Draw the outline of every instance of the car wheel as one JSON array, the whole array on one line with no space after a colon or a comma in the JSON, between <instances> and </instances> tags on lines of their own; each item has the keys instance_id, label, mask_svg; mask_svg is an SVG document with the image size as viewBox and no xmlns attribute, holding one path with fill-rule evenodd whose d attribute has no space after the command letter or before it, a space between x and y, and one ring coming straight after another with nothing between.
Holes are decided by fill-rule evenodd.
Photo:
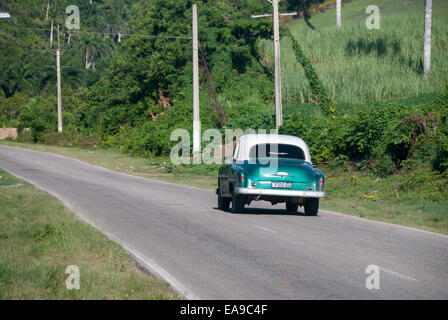
<instances>
[{"instance_id":1,"label":"car wheel","mask_svg":"<svg viewBox=\"0 0 448 320\"><path fill-rule=\"evenodd\" d=\"M245 206L244 200L243 198L235 193L233 193L232 196L232 212L235 213L239 213L243 211L244 209L244 204Z\"/></svg>"},{"instance_id":2,"label":"car wheel","mask_svg":"<svg viewBox=\"0 0 448 320\"><path fill-rule=\"evenodd\" d=\"M221 193L221 188L219 188L218 193L218 208L221 210L228 210L230 206L230 203L231 199L223 197Z\"/></svg>"},{"instance_id":3,"label":"car wheel","mask_svg":"<svg viewBox=\"0 0 448 320\"><path fill-rule=\"evenodd\" d=\"M318 214L319 206L319 199L317 198L310 198L306 200L304 207L305 211L305 215L310 216L315 216Z\"/></svg>"},{"instance_id":4,"label":"car wheel","mask_svg":"<svg viewBox=\"0 0 448 320\"><path fill-rule=\"evenodd\" d=\"M286 202L286 210L289 212L297 212L298 208L298 204L289 202Z\"/></svg>"}]
</instances>

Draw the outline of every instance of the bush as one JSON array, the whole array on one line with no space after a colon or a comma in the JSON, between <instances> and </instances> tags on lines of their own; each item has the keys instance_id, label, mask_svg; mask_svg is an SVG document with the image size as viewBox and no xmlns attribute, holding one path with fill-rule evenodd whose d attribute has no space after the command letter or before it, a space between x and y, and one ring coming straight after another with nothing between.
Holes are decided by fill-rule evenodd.
<instances>
[{"instance_id":1,"label":"bush","mask_svg":"<svg viewBox=\"0 0 448 320\"><path fill-rule=\"evenodd\" d=\"M45 130L50 130L57 131L57 116L55 110L57 104L54 97L44 98L31 98L28 104L23 107L20 112L19 117L19 124L18 128L21 132L24 128L28 127L31 129L32 139L35 143L39 142L43 142L43 137L42 135Z\"/></svg>"},{"instance_id":2,"label":"bush","mask_svg":"<svg viewBox=\"0 0 448 320\"><path fill-rule=\"evenodd\" d=\"M418 170L404 175L400 185L399 186L399 190L409 193L414 193L417 198L421 198L426 199L437 201L446 201L448 198L448 170L444 174L440 174L436 171L427 168L422 170Z\"/></svg>"},{"instance_id":3,"label":"bush","mask_svg":"<svg viewBox=\"0 0 448 320\"><path fill-rule=\"evenodd\" d=\"M0 126L13 126L17 125L17 119L20 113L23 106L29 103L30 98L26 95L22 93L17 93L12 96L6 99L0 96Z\"/></svg>"},{"instance_id":4,"label":"bush","mask_svg":"<svg viewBox=\"0 0 448 320\"><path fill-rule=\"evenodd\" d=\"M298 136L306 141L315 162L328 162L339 157L359 163L359 168L380 176L385 176L401 169L404 162L412 159L416 162L424 164L432 164L432 169L442 172L448 168L448 113L447 92L433 103L418 105L384 104L360 108L357 113L345 114L333 119L315 114L309 114L300 110L290 114L285 119L284 124L280 129L280 133Z\"/></svg>"},{"instance_id":5,"label":"bush","mask_svg":"<svg viewBox=\"0 0 448 320\"><path fill-rule=\"evenodd\" d=\"M164 155L168 155L170 152L170 142L169 140L171 131L169 127L151 121L147 121L142 125L135 128L130 127L122 129L116 141L120 146L122 150L131 154L146 156L157 155L157 156Z\"/></svg>"},{"instance_id":6,"label":"bush","mask_svg":"<svg viewBox=\"0 0 448 320\"><path fill-rule=\"evenodd\" d=\"M433 150L432 160L432 164L435 169L441 172L447 171L448 167L448 84L447 84L444 92L436 102L435 104L436 108L436 118L440 119L438 124L437 133L433 135L432 140L433 140L431 144L435 146Z\"/></svg>"}]
</instances>

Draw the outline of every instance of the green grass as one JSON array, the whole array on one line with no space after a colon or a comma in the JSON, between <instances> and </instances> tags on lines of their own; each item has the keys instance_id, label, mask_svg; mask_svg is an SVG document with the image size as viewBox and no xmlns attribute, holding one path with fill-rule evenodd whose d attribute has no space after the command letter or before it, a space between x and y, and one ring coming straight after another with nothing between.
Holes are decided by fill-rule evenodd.
<instances>
[{"instance_id":1,"label":"green grass","mask_svg":"<svg viewBox=\"0 0 448 320\"><path fill-rule=\"evenodd\" d=\"M415 175L422 176L427 172L422 170L413 174L398 174L382 178L375 177L364 171L354 170L348 167L327 166L321 169L326 173L326 187L327 197L321 203L321 207L329 210L346 213L374 220L389 222L442 233L448 234L448 194L446 190L439 191L437 182L430 184L426 183L416 184ZM412 189L407 189L410 184Z\"/></svg>"},{"instance_id":2,"label":"green grass","mask_svg":"<svg viewBox=\"0 0 448 320\"><path fill-rule=\"evenodd\" d=\"M422 74L424 0L409 0L405 1L389 0L372 1L368 0L356 0L342 4L342 28L338 30L336 26L335 9L329 9L324 12L313 15L310 21L315 29L311 29L302 18L288 26L315 68L320 78L331 94L336 104L360 104L401 99L428 94L438 93L448 81L448 62L446 55L448 48L448 2L444 0L433 0L432 49L431 73L427 80ZM296 104L309 102L311 96L309 86L301 66L297 64L290 42L285 36L282 40L282 93L285 104ZM380 30L368 30L364 24L368 14L365 14L366 6L376 4L380 9ZM258 43L263 63L273 69L273 41L263 40Z\"/></svg>"},{"instance_id":3,"label":"green grass","mask_svg":"<svg viewBox=\"0 0 448 320\"><path fill-rule=\"evenodd\" d=\"M0 169L0 299L161 299L180 299L166 283L140 271L131 256L119 245L88 224L77 220L74 214L65 209L56 199ZM80 289L67 290L65 283L68 276L65 272L68 265L77 265L80 272ZM14 188L6 187L23 184Z\"/></svg>"},{"instance_id":4,"label":"green grass","mask_svg":"<svg viewBox=\"0 0 448 320\"><path fill-rule=\"evenodd\" d=\"M362 217L373 220L382 221L414 227L441 233L448 234L448 198L445 193L422 190L427 184L416 185L416 189L410 190L403 188L409 177L401 174L395 175L380 179L369 175L368 173L341 166L326 166L318 168L325 172L327 197L321 201L321 208ZM217 179L217 165L209 165L186 166L171 168L163 163L169 163L169 158L140 158L122 154L114 149L96 150L69 148L12 142L1 142L1 144L30 148L35 150L51 152L74 158L107 168L111 170L133 174L148 178L188 185L208 189L216 189Z\"/></svg>"}]
</instances>

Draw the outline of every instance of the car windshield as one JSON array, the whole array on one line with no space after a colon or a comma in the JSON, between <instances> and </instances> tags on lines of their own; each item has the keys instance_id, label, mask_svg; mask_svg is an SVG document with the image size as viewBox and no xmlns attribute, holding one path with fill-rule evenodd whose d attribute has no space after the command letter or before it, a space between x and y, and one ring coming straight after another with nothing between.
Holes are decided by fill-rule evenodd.
<instances>
[{"instance_id":1,"label":"car windshield","mask_svg":"<svg viewBox=\"0 0 448 320\"><path fill-rule=\"evenodd\" d=\"M252 146L249 152L249 159L272 158L292 159L297 160L305 160L305 155L303 150L299 147L294 145L284 144L259 144Z\"/></svg>"}]
</instances>

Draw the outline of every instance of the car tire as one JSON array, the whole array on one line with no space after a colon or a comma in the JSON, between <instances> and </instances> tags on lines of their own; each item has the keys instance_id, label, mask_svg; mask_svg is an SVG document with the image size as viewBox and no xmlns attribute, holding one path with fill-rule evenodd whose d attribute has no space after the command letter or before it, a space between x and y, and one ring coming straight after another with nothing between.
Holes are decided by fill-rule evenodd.
<instances>
[{"instance_id":1,"label":"car tire","mask_svg":"<svg viewBox=\"0 0 448 320\"><path fill-rule=\"evenodd\" d=\"M231 199L222 196L221 188L219 186L218 193L218 207L220 210L224 210L224 211L229 209L230 205L230 203Z\"/></svg>"},{"instance_id":2,"label":"car tire","mask_svg":"<svg viewBox=\"0 0 448 320\"><path fill-rule=\"evenodd\" d=\"M296 203L286 202L286 210L289 212L297 212L298 208L298 204Z\"/></svg>"},{"instance_id":3,"label":"car tire","mask_svg":"<svg viewBox=\"0 0 448 320\"><path fill-rule=\"evenodd\" d=\"M242 197L235 193L233 193L232 196L232 212L235 213L241 213L244 209L244 204L245 206L244 200Z\"/></svg>"},{"instance_id":4,"label":"car tire","mask_svg":"<svg viewBox=\"0 0 448 320\"><path fill-rule=\"evenodd\" d=\"M310 198L306 200L304 207L305 215L308 216L315 216L318 214L319 206L319 199L317 198Z\"/></svg>"}]
</instances>

